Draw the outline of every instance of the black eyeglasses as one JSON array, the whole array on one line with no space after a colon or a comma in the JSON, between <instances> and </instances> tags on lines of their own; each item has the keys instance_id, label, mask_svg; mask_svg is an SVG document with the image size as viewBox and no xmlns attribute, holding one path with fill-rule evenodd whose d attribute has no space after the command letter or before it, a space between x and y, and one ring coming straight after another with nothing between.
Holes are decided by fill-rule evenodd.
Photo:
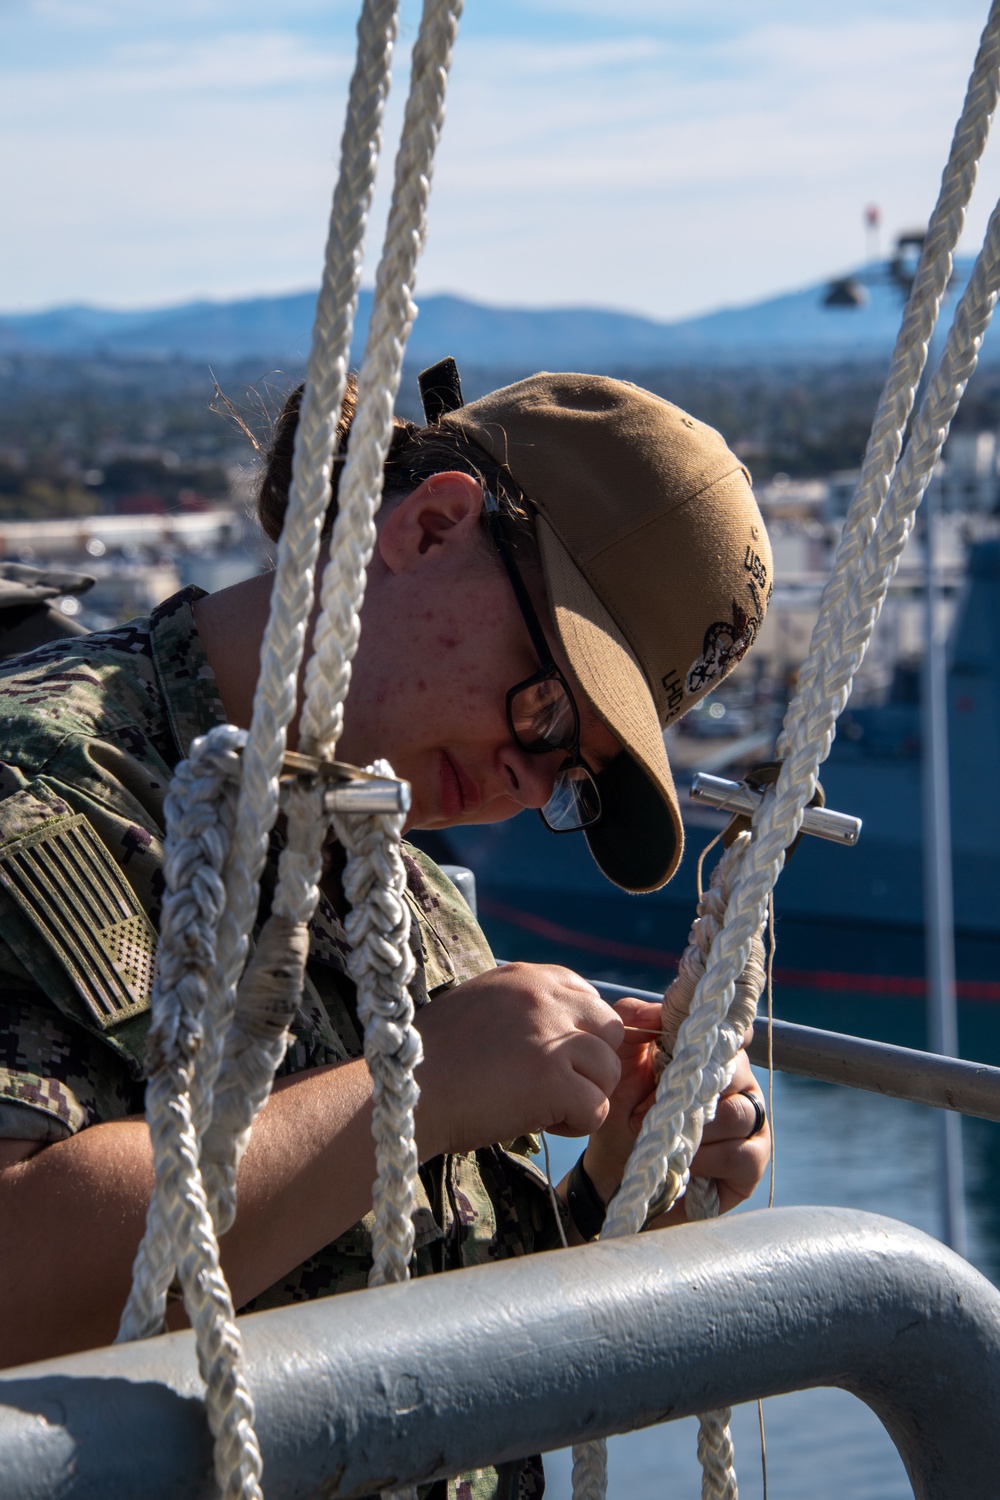
<instances>
[{"instance_id":1,"label":"black eyeglasses","mask_svg":"<svg viewBox=\"0 0 1000 1500\"><path fill-rule=\"evenodd\" d=\"M580 725L578 710L569 687L553 657L515 560L514 549L504 529L504 518L495 495L484 490L484 510L491 533L508 576L539 663L539 671L510 689L506 696L506 718L511 735L521 749L530 754L544 754L558 750L567 752L567 761L559 768L550 798L539 811L544 824L553 832L571 832L595 825L602 815L601 800L593 772L580 755L579 737Z\"/></svg>"}]
</instances>

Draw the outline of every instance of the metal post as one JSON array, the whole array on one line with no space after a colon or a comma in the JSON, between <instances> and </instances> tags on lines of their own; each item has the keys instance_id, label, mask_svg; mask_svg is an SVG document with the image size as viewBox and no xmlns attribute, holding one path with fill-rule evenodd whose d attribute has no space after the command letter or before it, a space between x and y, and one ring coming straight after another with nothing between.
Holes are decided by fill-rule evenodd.
<instances>
[{"instance_id":1,"label":"metal post","mask_svg":"<svg viewBox=\"0 0 1000 1500\"><path fill-rule=\"evenodd\" d=\"M958 1056L958 1038L955 981L950 804L946 639L938 617L938 584L936 550L937 486L932 480L923 497L925 556L925 653L922 696L922 786L928 1042L929 1050L952 1057ZM959 1254L965 1254L966 1236L961 1116L945 1110L938 1119L938 1168L942 1239Z\"/></svg>"}]
</instances>

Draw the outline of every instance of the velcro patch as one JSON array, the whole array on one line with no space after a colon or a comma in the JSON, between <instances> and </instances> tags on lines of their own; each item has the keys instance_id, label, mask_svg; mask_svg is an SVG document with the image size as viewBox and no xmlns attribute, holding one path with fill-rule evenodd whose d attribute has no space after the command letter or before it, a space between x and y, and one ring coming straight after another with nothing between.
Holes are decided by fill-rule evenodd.
<instances>
[{"instance_id":1,"label":"velcro patch","mask_svg":"<svg viewBox=\"0 0 1000 1500\"><path fill-rule=\"evenodd\" d=\"M97 1025L105 1030L149 1008L158 936L127 881L86 817L80 814L49 824L0 850L0 881L64 968Z\"/></svg>"}]
</instances>

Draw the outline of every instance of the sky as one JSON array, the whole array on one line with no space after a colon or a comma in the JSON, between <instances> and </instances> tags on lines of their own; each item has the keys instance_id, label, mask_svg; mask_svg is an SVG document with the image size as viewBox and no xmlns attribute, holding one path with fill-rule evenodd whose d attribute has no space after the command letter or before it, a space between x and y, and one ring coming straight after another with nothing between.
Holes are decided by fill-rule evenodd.
<instances>
[{"instance_id":1,"label":"sky","mask_svg":"<svg viewBox=\"0 0 1000 1500\"><path fill-rule=\"evenodd\" d=\"M979 0L647 0L468 0L455 55L418 292L451 292L499 306L609 306L669 320L803 286L860 263L867 253L862 214L870 202L881 208L883 250L894 233L927 223L988 5ZM295 290L317 285L353 56L358 0L0 0L0 310L17 311L78 302L133 308ZM400 40L366 279L373 279L419 3L402 0ZM962 247L975 250L1000 189L1000 142L989 147Z\"/></svg>"}]
</instances>

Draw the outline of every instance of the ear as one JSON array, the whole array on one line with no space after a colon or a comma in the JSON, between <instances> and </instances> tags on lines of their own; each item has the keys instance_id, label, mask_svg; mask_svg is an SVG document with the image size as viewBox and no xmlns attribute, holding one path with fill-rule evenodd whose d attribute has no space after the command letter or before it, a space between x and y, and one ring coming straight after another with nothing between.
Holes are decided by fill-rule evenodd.
<instances>
[{"instance_id":1,"label":"ear","mask_svg":"<svg viewBox=\"0 0 1000 1500\"><path fill-rule=\"evenodd\" d=\"M436 474L423 481L416 489L392 506L379 529L378 549L382 562L393 574L412 571L439 555L442 549L466 548L472 543L478 543L479 525L483 499L480 484L470 475L456 471Z\"/></svg>"}]
</instances>

